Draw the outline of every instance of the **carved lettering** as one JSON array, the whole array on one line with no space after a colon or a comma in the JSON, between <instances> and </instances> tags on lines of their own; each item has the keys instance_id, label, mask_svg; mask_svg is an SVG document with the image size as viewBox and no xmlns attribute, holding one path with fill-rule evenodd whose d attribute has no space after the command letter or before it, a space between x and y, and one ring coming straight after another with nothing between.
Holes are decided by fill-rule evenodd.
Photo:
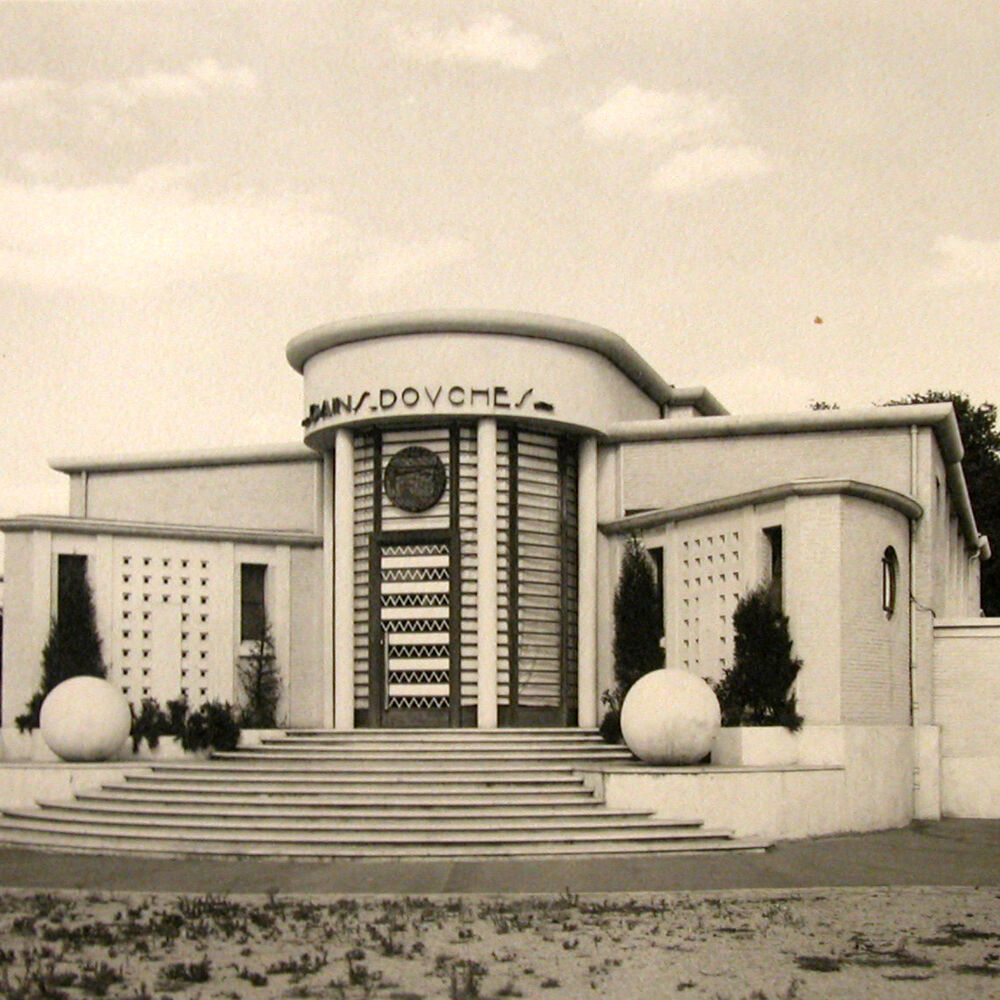
<instances>
[{"instance_id":1,"label":"carved lettering","mask_svg":"<svg viewBox=\"0 0 1000 1000\"><path fill-rule=\"evenodd\" d=\"M510 403L506 400L507 390L504 386L495 386L493 392L493 405L497 408L510 408Z\"/></svg>"},{"instance_id":2,"label":"carved lettering","mask_svg":"<svg viewBox=\"0 0 1000 1000\"><path fill-rule=\"evenodd\" d=\"M357 413L361 409L362 405L366 402L370 395L369 391L363 391L359 397L357 402L354 407L352 412Z\"/></svg>"},{"instance_id":3,"label":"carved lettering","mask_svg":"<svg viewBox=\"0 0 1000 1000\"><path fill-rule=\"evenodd\" d=\"M476 405L477 397L483 398L487 406L489 405L490 395L490 390L487 388L472 388L470 391L470 403L474 406Z\"/></svg>"},{"instance_id":4,"label":"carved lettering","mask_svg":"<svg viewBox=\"0 0 1000 1000\"><path fill-rule=\"evenodd\" d=\"M528 399L532 394L534 390L530 388L523 393L523 394L515 405L515 408L521 409Z\"/></svg>"},{"instance_id":5,"label":"carved lettering","mask_svg":"<svg viewBox=\"0 0 1000 1000\"><path fill-rule=\"evenodd\" d=\"M397 397L396 392L390 389L384 388L379 391L379 403L380 409L385 410L390 409L395 405Z\"/></svg>"},{"instance_id":6,"label":"carved lettering","mask_svg":"<svg viewBox=\"0 0 1000 1000\"><path fill-rule=\"evenodd\" d=\"M448 397L449 403L454 406L462 406L465 402L465 389L461 386L452 386L448 392Z\"/></svg>"},{"instance_id":7,"label":"carved lettering","mask_svg":"<svg viewBox=\"0 0 1000 1000\"><path fill-rule=\"evenodd\" d=\"M442 391L442 386L439 385L432 396L430 389L425 386L424 389L425 394L432 407L435 407Z\"/></svg>"},{"instance_id":8,"label":"carved lettering","mask_svg":"<svg viewBox=\"0 0 1000 1000\"><path fill-rule=\"evenodd\" d=\"M419 401L420 396L418 390L413 387L406 387L401 392L400 397L403 404L408 407L415 406Z\"/></svg>"}]
</instances>

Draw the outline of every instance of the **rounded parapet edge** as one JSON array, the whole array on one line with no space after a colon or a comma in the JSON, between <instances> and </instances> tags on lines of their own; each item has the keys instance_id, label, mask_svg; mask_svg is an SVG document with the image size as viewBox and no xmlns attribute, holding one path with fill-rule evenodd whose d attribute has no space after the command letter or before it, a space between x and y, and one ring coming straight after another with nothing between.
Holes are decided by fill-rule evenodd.
<instances>
[{"instance_id":1,"label":"rounded parapet edge","mask_svg":"<svg viewBox=\"0 0 1000 1000\"><path fill-rule=\"evenodd\" d=\"M923 507L913 498L881 486L848 479L815 479L798 480L674 508L668 508L646 511L599 524L600 530L607 535L629 534L666 524L729 511L749 506L773 502L796 496L817 496L839 494L859 498L894 509L915 522L924 515Z\"/></svg>"},{"instance_id":2,"label":"rounded parapet edge","mask_svg":"<svg viewBox=\"0 0 1000 1000\"><path fill-rule=\"evenodd\" d=\"M308 330L292 339L285 350L288 361L300 374L310 359L318 353L337 346L388 337L434 333L488 333L547 340L583 348L602 355L613 363L660 406L670 405L674 388L658 375L622 337L602 327L566 318L539 314L484 310L443 310L398 313L354 318L327 324Z\"/></svg>"}]
</instances>

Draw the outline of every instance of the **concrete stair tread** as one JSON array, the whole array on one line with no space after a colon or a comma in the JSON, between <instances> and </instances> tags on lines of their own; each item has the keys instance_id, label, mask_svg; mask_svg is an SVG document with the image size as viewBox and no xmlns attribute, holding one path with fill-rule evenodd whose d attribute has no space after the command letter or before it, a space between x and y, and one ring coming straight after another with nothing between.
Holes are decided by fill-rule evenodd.
<instances>
[{"instance_id":1,"label":"concrete stair tread","mask_svg":"<svg viewBox=\"0 0 1000 1000\"><path fill-rule=\"evenodd\" d=\"M409 742L427 745L434 743L458 744L476 742L483 744L510 745L520 743L537 743L550 746L565 744L580 744L612 746L596 733L576 730L545 731L532 729L502 730L395 729L389 730L368 730L356 729L352 731L330 731L312 734L301 731L259 735L245 746L263 744L277 745L288 744L383 744L398 745Z\"/></svg>"},{"instance_id":2,"label":"concrete stair tread","mask_svg":"<svg viewBox=\"0 0 1000 1000\"><path fill-rule=\"evenodd\" d=\"M512 842L530 843L554 839L552 830L467 827L452 829L369 830L365 829L302 829L289 823L281 827L203 827L184 824L118 822L109 830L109 823L50 815L40 810L4 809L0 815L0 832L15 828L62 832L68 828L76 835L101 834L116 838L146 838L155 832L180 840L228 840L302 843L361 844L389 843L416 844L462 843L503 845ZM602 841L623 837L639 840L667 840L729 837L730 831L683 827L673 827L647 821L625 827L589 828L568 827L557 831L558 840L567 842Z\"/></svg>"},{"instance_id":3,"label":"concrete stair tread","mask_svg":"<svg viewBox=\"0 0 1000 1000\"><path fill-rule=\"evenodd\" d=\"M319 762L360 761L382 762L389 758L398 761L452 761L460 752L462 761L478 761L503 763L525 761L563 763L580 761L633 760L632 753L622 748L609 748L605 750L590 748L569 748L543 749L536 747L496 748L469 747L441 749L394 748L390 751L376 748L325 748L293 747L271 748L256 747L230 752L214 752L211 761L238 762L246 765L272 761L278 763L315 761Z\"/></svg>"},{"instance_id":4,"label":"concrete stair tread","mask_svg":"<svg viewBox=\"0 0 1000 1000\"><path fill-rule=\"evenodd\" d=\"M551 805L458 807L443 804L433 809L405 807L382 808L338 805L324 807L303 803L294 806L264 803L246 804L207 804L196 802L181 804L160 801L137 802L79 797L71 802L38 800L38 809L127 816L250 817L297 820L330 819L347 822L372 821L423 823L478 820L551 824L560 821L577 822L595 817L628 819L653 816L649 810L634 809L607 809L596 801L553 809ZM658 821L670 826L699 826L701 821L693 818L669 817Z\"/></svg>"},{"instance_id":5,"label":"concrete stair tread","mask_svg":"<svg viewBox=\"0 0 1000 1000\"><path fill-rule=\"evenodd\" d=\"M416 775L431 772L434 776L491 773L507 775L573 774L576 764L587 762L582 759L546 761L462 759L449 761L383 758L379 759L349 759L333 762L322 759L294 760L294 773L305 774L315 773L336 775L356 773L375 775L385 772ZM203 774L216 776L252 774L285 774L290 772L289 762L265 758L249 760L242 758L198 762L156 763L150 768L153 774Z\"/></svg>"},{"instance_id":6,"label":"concrete stair tread","mask_svg":"<svg viewBox=\"0 0 1000 1000\"><path fill-rule=\"evenodd\" d=\"M263 803L294 805L304 803L345 806L398 804L410 806L437 807L453 805L457 802L469 805L511 805L552 807L590 803L598 804L592 792L580 786L572 790L549 791L526 787L511 791L485 791L473 788L463 788L446 792L431 792L404 788L387 790L354 789L319 795L312 790L289 793L286 789L279 793L262 790L250 792L225 789L200 789L176 791L109 785L97 791L79 791L76 797L107 796L126 802L154 801L175 803L204 802L259 804Z\"/></svg>"},{"instance_id":7,"label":"concrete stair tread","mask_svg":"<svg viewBox=\"0 0 1000 1000\"><path fill-rule=\"evenodd\" d=\"M606 854L611 855L690 853L712 851L761 851L770 846L770 841L750 838L710 838L677 840L578 842L549 841L526 844L510 842L487 845L418 844L405 852L397 845L361 844L348 845L278 844L271 842L208 841L202 840L187 842L169 838L159 839L145 838L119 841L105 833L98 835L70 835L33 830L2 830L5 841L57 850L106 854L119 851L157 857L180 857L196 855L209 855L219 857L278 857L304 860L355 859L393 859L397 860L472 859L494 860L503 858Z\"/></svg>"},{"instance_id":8,"label":"concrete stair tread","mask_svg":"<svg viewBox=\"0 0 1000 1000\"><path fill-rule=\"evenodd\" d=\"M363 774L307 774L286 772L275 774L197 774L172 776L163 774L130 774L123 776L126 783L137 788L252 788L313 790L322 788L333 789L354 786L369 788L376 786L424 786L432 788L476 788L480 789L513 788L563 789L583 787L583 779L569 774L564 777L545 774L518 775L501 772L493 776L472 773L455 775L412 774L402 775L389 773Z\"/></svg>"},{"instance_id":9,"label":"concrete stair tread","mask_svg":"<svg viewBox=\"0 0 1000 1000\"><path fill-rule=\"evenodd\" d=\"M564 817L435 817L432 825L422 818L317 816L305 817L188 814L138 813L126 815L65 805L40 803L37 811L8 809L2 815L18 818L111 825L117 828L145 828L236 829L250 832L275 831L293 834L299 831L326 831L337 834L355 831L394 832L406 831L418 834L433 832L477 832L507 830L553 831L636 828L697 830L701 824L675 825L646 814L616 814L595 809L590 815L575 816L570 820Z\"/></svg>"}]
</instances>

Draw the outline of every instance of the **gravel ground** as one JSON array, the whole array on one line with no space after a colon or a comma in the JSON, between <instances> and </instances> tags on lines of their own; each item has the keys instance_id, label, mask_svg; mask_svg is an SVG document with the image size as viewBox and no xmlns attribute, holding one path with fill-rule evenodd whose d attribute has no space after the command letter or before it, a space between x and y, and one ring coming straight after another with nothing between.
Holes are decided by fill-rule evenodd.
<instances>
[{"instance_id":1,"label":"gravel ground","mask_svg":"<svg viewBox=\"0 0 1000 1000\"><path fill-rule=\"evenodd\" d=\"M336 897L315 895L213 895L8 891L0 892L0 990L13 1000L91 997L162 998L381 998L399 1000L511 997L706 998L713 1000L760 1000L906 997L957 1000L1000 996L1000 888L903 888L589 894Z\"/></svg>"}]
</instances>

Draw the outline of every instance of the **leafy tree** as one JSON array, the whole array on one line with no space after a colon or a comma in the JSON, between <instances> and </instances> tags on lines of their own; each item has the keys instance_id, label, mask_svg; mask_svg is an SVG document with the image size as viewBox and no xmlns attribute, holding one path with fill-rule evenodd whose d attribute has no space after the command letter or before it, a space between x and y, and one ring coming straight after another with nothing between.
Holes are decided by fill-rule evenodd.
<instances>
[{"instance_id":1,"label":"leafy tree","mask_svg":"<svg viewBox=\"0 0 1000 1000\"><path fill-rule=\"evenodd\" d=\"M972 404L966 394L930 389L879 404L887 406L950 402L954 407L965 452L962 465L978 529L992 541L1000 544L1000 431L997 427L997 407L992 403ZM986 616L1000 616L1000 557L982 563L980 569L981 589L979 605ZM839 410L839 404L813 400L809 407L814 410Z\"/></svg>"},{"instance_id":2,"label":"leafy tree","mask_svg":"<svg viewBox=\"0 0 1000 1000\"><path fill-rule=\"evenodd\" d=\"M620 737L620 708L629 689L642 675L663 666L664 656L660 643L663 627L659 614L659 605L654 567L640 539L634 535L627 540L614 601L614 633L613 648L616 688L605 692L601 699L608 708L600 727L602 735L611 743Z\"/></svg>"},{"instance_id":3,"label":"leafy tree","mask_svg":"<svg viewBox=\"0 0 1000 1000\"><path fill-rule=\"evenodd\" d=\"M796 710L796 699L791 689L801 667L801 660L792 656L792 641L789 634L788 619L777 606L770 587L765 584L746 594L739 600L733 615L734 637L734 660L715 687L721 710L723 725L781 725L793 731L800 728L803 720Z\"/></svg>"},{"instance_id":4,"label":"leafy tree","mask_svg":"<svg viewBox=\"0 0 1000 1000\"><path fill-rule=\"evenodd\" d=\"M281 694L281 680L277 665L272 633L270 624L265 619L262 629L249 654L238 662L238 673L245 701L241 714L241 724L248 728L274 728L277 724L277 712Z\"/></svg>"},{"instance_id":5,"label":"leafy tree","mask_svg":"<svg viewBox=\"0 0 1000 1000\"><path fill-rule=\"evenodd\" d=\"M991 403L973 405L966 394L936 390L927 390L889 401L883 405L898 405L947 402L953 403L965 452L962 465L978 529L995 543L1000 543L1000 431L997 427L997 407ZM981 564L981 608L986 616L1000 616L1000 558L994 558Z\"/></svg>"},{"instance_id":6,"label":"leafy tree","mask_svg":"<svg viewBox=\"0 0 1000 1000\"><path fill-rule=\"evenodd\" d=\"M22 731L38 727L41 706L48 693L60 683L73 676L86 675L105 678L107 673L103 659L100 638L98 634L92 593L85 573L71 572L60 580L57 614L51 623L48 638L42 654L42 677L39 690L31 697L25 713L17 717L16 724Z\"/></svg>"}]
</instances>

